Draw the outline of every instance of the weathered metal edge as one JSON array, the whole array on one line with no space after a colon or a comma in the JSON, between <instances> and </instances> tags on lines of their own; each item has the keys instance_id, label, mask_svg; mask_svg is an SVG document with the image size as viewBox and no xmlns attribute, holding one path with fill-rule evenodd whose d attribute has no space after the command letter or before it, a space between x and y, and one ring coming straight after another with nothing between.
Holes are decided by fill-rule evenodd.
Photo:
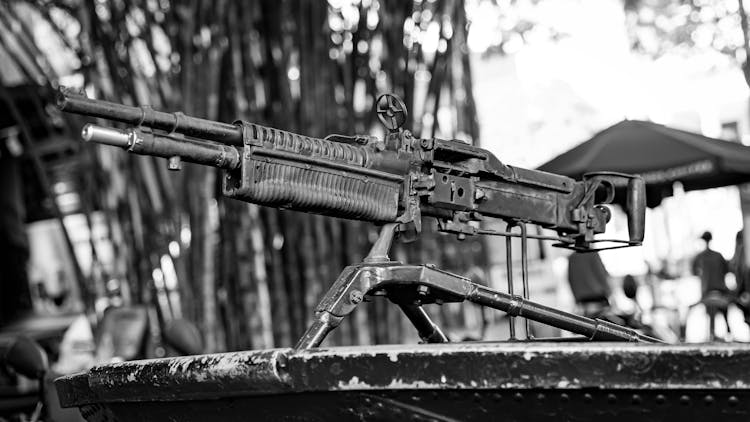
<instances>
[{"instance_id":1,"label":"weathered metal edge","mask_svg":"<svg viewBox=\"0 0 750 422\"><path fill-rule=\"evenodd\" d=\"M277 365L291 349L274 349L270 350L226 353L124 362L92 367L88 372L61 377L55 380L61 405L66 407L113 401L123 402L157 400L161 401L194 399L208 395L225 397L284 391L290 388L288 381L277 370Z\"/></svg>"},{"instance_id":2,"label":"weathered metal edge","mask_svg":"<svg viewBox=\"0 0 750 422\"><path fill-rule=\"evenodd\" d=\"M458 343L426 345L367 346L324 348L298 352L291 349L240 352L129 362L94 367L89 372L60 378L56 382L63 407L108 402L152 401L175 401L318 391L354 391L408 389L569 389L590 388L631 389L750 389L750 344L658 345L619 343L518 343Z\"/></svg>"}]
</instances>

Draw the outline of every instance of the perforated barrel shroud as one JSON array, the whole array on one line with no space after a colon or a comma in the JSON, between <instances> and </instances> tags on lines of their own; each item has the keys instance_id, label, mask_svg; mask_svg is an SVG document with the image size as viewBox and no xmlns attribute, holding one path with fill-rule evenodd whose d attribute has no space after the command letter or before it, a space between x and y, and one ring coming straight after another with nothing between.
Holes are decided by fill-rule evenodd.
<instances>
[{"instance_id":1,"label":"perforated barrel shroud","mask_svg":"<svg viewBox=\"0 0 750 422\"><path fill-rule=\"evenodd\" d=\"M402 176L367 168L367 154L366 147L313 138L248 123L242 122L245 142L241 169L228 172L224 182L224 195L229 197L263 205L317 213L336 217L385 222L394 221L397 217L399 196Z\"/></svg>"}]
</instances>

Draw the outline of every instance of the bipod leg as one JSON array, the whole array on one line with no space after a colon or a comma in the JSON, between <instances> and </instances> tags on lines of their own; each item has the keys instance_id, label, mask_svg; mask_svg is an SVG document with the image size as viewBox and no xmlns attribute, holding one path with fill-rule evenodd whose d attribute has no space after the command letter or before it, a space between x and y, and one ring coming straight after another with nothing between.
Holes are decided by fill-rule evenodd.
<instances>
[{"instance_id":1,"label":"bipod leg","mask_svg":"<svg viewBox=\"0 0 750 422\"><path fill-rule=\"evenodd\" d=\"M601 341L627 341L657 343L662 341L640 333L635 330L600 319L594 319L573 314L530 301L518 296L506 294L471 282L471 290L464 298L477 304L505 312L510 315L522 317L588 337L590 340Z\"/></svg>"},{"instance_id":2,"label":"bipod leg","mask_svg":"<svg viewBox=\"0 0 750 422\"><path fill-rule=\"evenodd\" d=\"M442 343L449 342L447 337L436 324L434 324L426 312L421 306L415 305L401 304L399 303L398 305L416 329L417 329L419 337L426 343Z\"/></svg>"},{"instance_id":3,"label":"bipod leg","mask_svg":"<svg viewBox=\"0 0 750 422\"><path fill-rule=\"evenodd\" d=\"M511 233L513 226L518 226L520 230L521 246L522 285L522 296L524 300L529 300L528 266L527 233L527 228L525 223L521 221L514 221L508 223L506 231ZM506 266L508 286L508 294L514 296L513 270L512 261L512 237L506 236ZM510 340L516 340L515 331L515 317L510 316ZM528 318L524 318L525 335L527 340L531 338L530 332L530 322Z\"/></svg>"},{"instance_id":4,"label":"bipod leg","mask_svg":"<svg viewBox=\"0 0 750 422\"><path fill-rule=\"evenodd\" d=\"M512 239L509 235L506 239L506 262L507 284L508 294L514 297L513 271L512 258ZM516 340L515 323L515 317L509 314L509 340L513 341ZM515 223L508 223L506 231L510 232Z\"/></svg>"},{"instance_id":5,"label":"bipod leg","mask_svg":"<svg viewBox=\"0 0 750 422\"><path fill-rule=\"evenodd\" d=\"M311 325L310 325L294 347L294 349L303 350L318 347L330 332L338 326L343 319L343 316L335 316L328 312L316 312L315 317Z\"/></svg>"},{"instance_id":6,"label":"bipod leg","mask_svg":"<svg viewBox=\"0 0 750 422\"><path fill-rule=\"evenodd\" d=\"M519 225L521 232L521 249L522 271L522 284L523 288L522 293L524 300L529 300L528 264L527 235L527 228L525 223L521 222ZM528 318L525 318L525 324L526 340L531 339L530 322Z\"/></svg>"},{"instance_id":7,"label":"bipod leg","mask_svg":"<svg viewBox=\"0 0 750 422\"><path fill-rule=\"evenodd\" d=\"M381 229L379 235L368 254L363 260L364 263L384 263L391 262L388 254L398 227L398 223L387 223Z\"/></svg>"},{"instance_id":8,"label":"bipod leg","mask_svg":"<svg viewBox=\"0 0 750 422\"><path fill-rule=\"evenodd\" d=\"M362 264L354 265L346 267L316 307L314 320L293 348L303 350L318 347L330 332L338 326L346 315L352 312L357 305L362 302L369 288L375 281L369 272L364 269L370 264L386 264L390 262L388 255L398 224L393 222L383 226L378 238Z\"/></svg>"}]
</instances>

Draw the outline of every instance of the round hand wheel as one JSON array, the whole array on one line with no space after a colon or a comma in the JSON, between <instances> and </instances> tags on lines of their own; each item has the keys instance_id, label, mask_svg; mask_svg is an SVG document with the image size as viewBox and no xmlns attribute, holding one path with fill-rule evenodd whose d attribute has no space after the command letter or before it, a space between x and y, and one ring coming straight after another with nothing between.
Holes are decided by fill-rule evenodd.
<instances>
[{"instance_id":1,"label":"round hand wheel","mask_svg":"<svg viewBox=\"0 0 750 422\"><path fill-rule=\"evenodd\" d=\"M396 131L402 127L406 122L408 116L406 107L403 101L398 96L391 94L383 94L376 100L376 112L381 123L390 131Z\"/></svg>"}]
</instances>

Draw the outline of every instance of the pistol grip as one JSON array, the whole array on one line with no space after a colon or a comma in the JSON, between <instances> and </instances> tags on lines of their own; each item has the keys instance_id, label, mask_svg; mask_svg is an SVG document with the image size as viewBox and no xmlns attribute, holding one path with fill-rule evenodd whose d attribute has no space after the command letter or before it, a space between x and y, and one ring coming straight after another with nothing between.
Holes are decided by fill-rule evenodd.
<instances>
[{"instance_id":1,"label":"pistol grip","mask_svg":"<svg viewBox=\"0 0 750 422\"><path fill-rule=\"evenodd\" d=\"M630 242L642 243L645 233L645 220L646 194L645 181L640 177L633 177L628 182L627 188L626 209L628 220L628 229Z\"/></svg>"}]
</instances>

